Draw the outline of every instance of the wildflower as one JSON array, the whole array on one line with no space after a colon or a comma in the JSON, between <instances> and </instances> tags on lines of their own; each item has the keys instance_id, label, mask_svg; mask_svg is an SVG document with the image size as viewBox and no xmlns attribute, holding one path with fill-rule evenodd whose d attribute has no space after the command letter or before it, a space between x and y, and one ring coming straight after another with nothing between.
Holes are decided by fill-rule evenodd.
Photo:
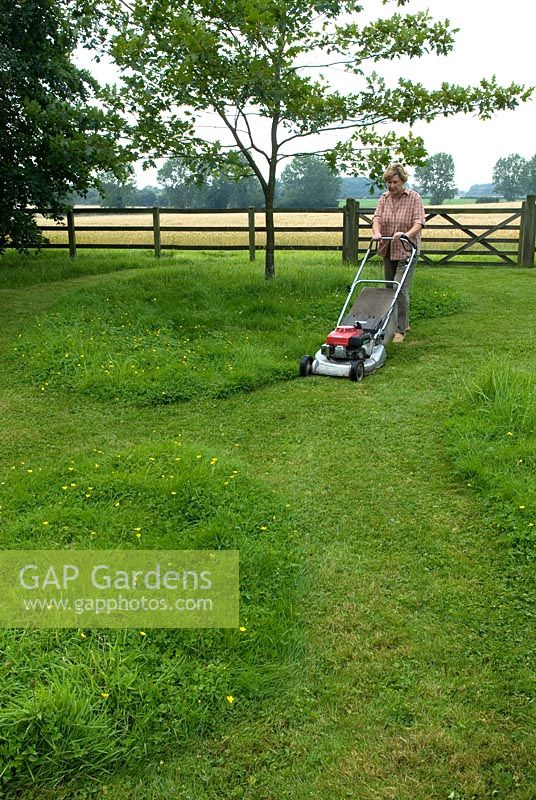
<instances>
[{"instance_id":1,"label":"wildflower","mask_svg":"<svg viewBox=\"0 0 536 800\"><path fill-rule=\"evenodd\" d=\"M508 431L506 435L511 436L513 436L513 432L509 431Z\"/></svg>"},{"instance_id":2,"label":"wildflower","mask_svg":"<svg viewBox=\"0 0 536 800\"><path fill-rule=\"evenodd\" d=\"M243 626L240 626L239 631L242 632L246 632L247 628Z\"/></svg>"},{"instance_id":3,"label":"wildflower","mask_svg":"<svg viewBox=\"0 0 536 800\"><path fill-rule=\"evenodd\" d=\"M268 529L268 527L266 526L260 526L260 530L263 531L267 531Z\"/></svg>"},{"instance_id":4,"label":"wildflower","mask_svg":"<svg viewBox=\"0 0 536 800\"><path fill-rule=\"evenodd\" d=\"M233 704L235 700L234 696L230 695L227 695L225 699L231 705Z\"/></svg>"},{"instance_id":5,"label":"wildflower","mask_svg":"<svg viewBox=\"0 0 536 800\"><path fill-rule=\"evenodd\" d=\"M525 505L519 505L519 509L525 509Z\"/></svg>"},{"instance_id":6,"label":"wildflower","mask_svg":"<svg viewBox=\"0 0 536 800\"><path fill-rule=\"evenodd\" d=\"M49 525L49 521L44 521L41 523L45 526Z\"/></svg>"},{"instance_id":7,"label":"wildflower","mask_svg":"<svg viewBox=\"0 0 536 800\"><path fill-rule=\"evenodd\" d=\"M86 634L84 632L80 632L80 637L85 639L86 638L87 638Z\"/></svg>"},{"instance_id":8,"label":"wildflower","mask_svg":"<svg viewBox=\"0 0 536 800\"><path fill-rule=\"evenodd\" d=\"M215 465L217 463L218 459L217 457L213 457L210 462L211 465Z\"/></svg>"},{"instance_id":9,"label":"wildflower","mask_svg":"<svg viewBox=\"0 0 536 800\"><path fill-rule=\"evenodd\" d=\"M147 635L145 631L139 631L139 635L143 637L145 637Z\"/></svg>"},{"instance_id":10,"label":"wildflower","mask_svg":"<svg viewBox=\"0 0 536 800\"><path fill-rule=\"evenodd\" d=\"M109 693L103 692L101 692L101 697L105 699L107 699L109 697Z\"/></svg>"}]
</instances>

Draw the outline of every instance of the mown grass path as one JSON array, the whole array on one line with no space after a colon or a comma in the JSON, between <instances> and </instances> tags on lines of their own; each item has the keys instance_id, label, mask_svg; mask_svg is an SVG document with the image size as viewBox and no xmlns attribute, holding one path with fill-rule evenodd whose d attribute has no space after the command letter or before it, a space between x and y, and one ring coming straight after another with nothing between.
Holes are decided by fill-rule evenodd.
<instances>
[{"instance_id":1,"label":"mown grass path","mask_svg":"<svg viewBox=\"0 0 536 800\"><path fill-rule=\"evenodd\" d=\"M122 448L181 432L185 441L200 443L241 459L248 471L286 493L301 518L300 534L308 564L308 588L297 613L308 634L304 670L292 687L282 687L283 706L244 708L226 734L170 758L153 771L141 764L138 777L112 776L106 789L108 798L207 800L238 797L259 800L320 798L370 800L486 800L493 797L526 800L534 797L534 724L526 691L530 629L516 609L516 585L505 579L500 549L495 545L481 501L455 479L443 441L444 423L465 381L500 349L533 365L534 272L444 270L444 281L467 296L468 307L457 316L418 323L402 347L391 347L386 367L360 384L327 379L295 380L229 399L150 409L119 409L56 394L45 399L18 386L6 387L2 401L4 466L28 452L66 457L91 447ZM65 283L9 291L9 317L2 321L2 352L28 320L67 287Z\"/></svg>"}]
</instances>

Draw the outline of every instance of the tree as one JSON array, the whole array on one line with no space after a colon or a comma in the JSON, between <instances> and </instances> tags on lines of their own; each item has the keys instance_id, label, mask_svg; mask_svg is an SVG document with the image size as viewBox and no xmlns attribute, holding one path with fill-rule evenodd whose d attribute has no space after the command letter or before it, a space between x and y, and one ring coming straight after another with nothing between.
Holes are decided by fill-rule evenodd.
<instances>
[{"instance_id":1,"label":"tree","mask_svg":"<svg viewBox=\"0 0 536 800\"><path fill-rule=\"evenodd\" d=\"M453 198L456 194L457 189L454 183L454 177L455 169L453 157L449 154L442 152L431 156L426 162L424 166L417 167L415 171L415 176L418 188L422 195L429 198L432 205L441 205L445 199Z\"/></svg>"},{"instance_id":2,"label":"tree","mask_svg":"<svg viewBox=\"0 0 536 800\"><path fill-rule=\"evenodd\" d=\"M493 195L493 183L486 183L484 184L475 184L471 185L469 189L465 193L465 197L472 198L488 197Z\"/></svg>"},{"instance_id":3,"label":"tree","mask_svg":"<svg viewBox=\"0 0 536 800\"><path fill-rule=\"evenodd\" d=\"M134 203L136 206L147 207L154 207L160 205L160 193L158 187L145 186L140 189L136 189L134 197Z\"/></svg>"},{"instance_id":4,"label":"tree","mask_svg":"<svg viewBox=\"0 0 536 800\"><path fill-rule=\"evenodd\" d=\"M358 177L342 177L341 182L341 197L345 198L348 197L360 198L379 197L383 190L378 188L370 179L363 176Z\"/></svg>"},{"instance_id":5,"label":"tree","mask_svg":"<svg viewBox=\"0 0 536 800\"><path fill-rule=\"evenodd\" d=\"M172 158L167 160L157 173L159 183L163 186L162 199L166 206L174 208L182 208L203 207L206 201L204 186L198 180L196 185L196 177L189 167L187 161L183 158Z\"/></svg>"},{"instance_id":6,"label":"tree","mask_svg":"<svg viewBox=\"0 0 536 800\"><path fill-rule=\"evenodd\" d=\"M527 162L526 175L526 190L527 194L536 194L536 154Z\"/></svg>"},{"instance_id":7,"label":"tree","mask_svg":"<svg viewBox=\"0 0 536 800\"><path fill-rule=\"evenodd\" d=\"M526 160L519 154L511 154L509 156L499 159L494 166L493 175L493 180L494 190L501 193L507 200L513 200L525 194L526 192L528 175L527 173L528 165Z\"/></svg>"},{"instance_id":8,"label":"tree","mask_svg":"<svg viewBox=\"0 0 536 800\"><path fill-rule=\"evenodd\" d=\"M314 155L306 155L293 158L282 172L277 192L278 204L282 207L294 207L313 208L336 207L340 190L341 179L333 174L324 158Z\"/></svg>"},{"instance_id":9,"label":"tree","mask_svg":"<svg viewBox=\"0 0 536 800\"><path fill-rule=\"evenodd\" d=\"M83 194L73 193L69 195L66 200L70 206L83 205L98 206L101 202L101 195L97 188L92 187Z\"/></svg>"},{"instance_id":10,"label":"tree","mask_svg":"<svg viewBox=\"0 0 536 800\"><path fill-rule=\"evenodd\" d=\"M257 180L252 176L233 179L226 174L218 173L211 175L200 176L193 172L187 159L175 158L167 161L158 172L158 179L164 185L163 200L168 207L185 208L244 208L248 206L262 205L263 201L262 192ZM247 171L247 166L242 165L243 171Z\"/></svg>"},{"instance_id":11,"label":"tree","mask_svg":"<svg viewBox=\"0 0 536 800\"><path fill-rule=\"evenodd\" d=\"M0 0L0 254L9 243L21 250L40 245L43 239L34 221L35 213L56 219L62 217L73 193L84 193L97 182L93 170L113 171L119 175L126 156L117 143L122 126L120 117L92 104L97 82L87 73L75 67L70 60L78 32L76 21L62 0Z\"/></svg>"},{"instance_id":12,"label":"tree","mask_svg":"<svg viewBox=\"0 0 536 800\"><path fill-rule=\"evenodd\" d=\"M410 132L395 133L396 123L411 124L461 112L474 112L485 119L495 110L513 108L533 91L515 84L501 88L494 79L484 80L476 87L462 87L444 83L435 91L401 78L393 89L378 75L378 64L405 56L419 57L431 52L446 56L455 45L449 21L435 22L427 12L389 14L386 18L360 25L356 20L363 6L356 0L174 0L87 0L89 15L95 7L99 24L92 45L98 41L123 71L123 89L116 93L117 107L137 121L131 132L133 145L151 158L184 155L206 170L207 164L238 165L235 150L240 152L263 189L266 220L266 277L274 276L274 198L277 172L282 160L306 153L324 154L334 171L379 177L393 156L412 164L420 163L426 154L422 140ZM335 89L322 74L323 68L335 65L348 71L343 90ZM320 150L318 134L340 132L340 142ZM403 7L411 0L383 0ZM229 138L222 141L218 125Z\"/></svg>"},{"instance_id":13,"label":"tree","mask_svg":"<svg viewBox=\"0 0 536 800\"><path fill-rule=\"evenodd\" d=\"M101 200L100 205L104 207L117 208L123 208L134 205L137 192L136 184L132 177L118 181L113 174L109 173L100 178L100 188Z\"/></svg>"},{"instance_id":14,"label":"tree","mask_svg":"<svg viewBox=\"0 0 536 800\"><path fill-rule=\"evenodd\" d=\"M233 180L223 173L210 178L206 185L206 205L210 208L245 208L249 206L262 206L264 202L262 191L257 180L253 176L245 177Z\"/></svg>"}]
</instances>

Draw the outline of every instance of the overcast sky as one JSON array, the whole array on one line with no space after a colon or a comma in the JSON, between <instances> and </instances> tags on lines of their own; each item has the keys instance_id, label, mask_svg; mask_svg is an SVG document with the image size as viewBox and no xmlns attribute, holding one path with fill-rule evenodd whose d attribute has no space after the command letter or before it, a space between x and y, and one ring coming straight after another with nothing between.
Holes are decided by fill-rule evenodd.
<instances>
[{"instance_id":1,"label":"overcast sky","mask_svg":"<svg viewBox=\"0 0 536 800\"><path fill-rule=\"evenodd\" d=\"M438 0L433 3L417 2L410 3L411 11L429 8L435 19L448 18L458 30L454 52L448 57L428 57L418 60L403 62L399 74L435 87L445 80L462 84L474 84L495 74L499 83L507 85L514 81L529 85L536 85L535 35L536 7L534 0L509 0L503 3L496 0ZM512 111L499 113L490 121L480 121L468 114L416 125L414 131L424 137L429 154L448 152L453 156L456 169L455 178L459 189L467 189L471 184L490 182L497 159L516 152L529 159L536 154L536 98Z\"/></svg>"},{"instance_id":2,"label":"overcast sky","mask_svg":"<svg viewBox=\"0 0 536 800\"><path fill-rule=\"evenodd\" d=\"M460 29L456 36L456 45L452 55L442 58L430 56L415 60L405 60L383 64L379 70L387 80L395 80L400 76L421 82L430 88L437 87L444 81L466 85L478 83L481 78L497 77L499 83L507 85L512 82L536 85L535 33L536 7L534 0L510 0L506 3L495 0L437 0L433 3L413 0L405 10L412 12L429 8L435 19L448 18L454 26ZM455 181L460 190L467 190L472 184L491 182L494 164L500 158L516 152L529 159L536 154L536 98L512 111L499 113L490 121L481 121L470 115L438 119L431 124L419 123L413 128L416 134L423 136L429 153L446 152L453 156L456 170ZM367 16L371 19L396 11L395 3L383 6L379 0L368 0L365 4ZM155 182L155 171L144 173L138 172L139 186ZM112 80L113 72L106 73L101 65L92 67L99 80Z\"/></svg>"}]
</instances>

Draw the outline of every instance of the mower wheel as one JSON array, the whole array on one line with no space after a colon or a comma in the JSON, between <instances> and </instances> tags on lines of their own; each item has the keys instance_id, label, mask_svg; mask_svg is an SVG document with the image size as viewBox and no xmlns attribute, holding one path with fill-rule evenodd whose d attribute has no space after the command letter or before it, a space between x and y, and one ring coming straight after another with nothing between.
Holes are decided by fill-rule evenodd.
<instances>
[{"instance_id":1,"label":"mower wheel","mask_svg":"<svg viewBox=\"0 0 536 800\"><path fill-rule=\"evenodd\" d=\"M352 361L349 375L351 381L362 382L365 372L364 367L364 361L361 359Z\"/></svg>"},{"instance_id":2,"label":"mower wheel","mask_svg":"<svg viewBox=\"0 0 536 800\"><path fill-rule=\"evenodd\" d=\"M312 375L312 371L313 357L309 355L305 355L300 359L300 364L299 373L301 377L308 377Z\"/></svg>"}]
</instances>

